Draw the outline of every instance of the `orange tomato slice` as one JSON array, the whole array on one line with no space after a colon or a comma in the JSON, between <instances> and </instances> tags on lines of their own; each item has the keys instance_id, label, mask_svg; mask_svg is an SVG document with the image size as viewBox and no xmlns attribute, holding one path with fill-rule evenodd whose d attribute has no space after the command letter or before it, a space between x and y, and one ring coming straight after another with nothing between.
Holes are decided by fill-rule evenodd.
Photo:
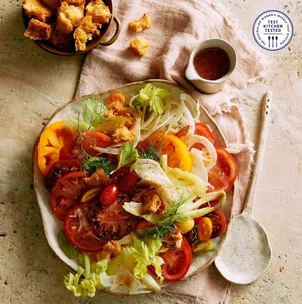
<instances>
[{"instance_id":1,"label":"orange tomato slice","mask_svg":"<svg viewBox=\"0 0 302 304\"><path fill-rule=\"evenodd\" d=\"M65 141L71 140L71 138L75 136L76 131L70 128L66 125L64 121L60 121L54 123L49 126L42 132L38 146L38 164L41 171L43 175L47 175L47 174L54 163L59 160L60 151L64 145Z\"/></svg>"},{"instance_id":2,"label":"orange tomato slice","mask_svg":"<svg viewBox=\"0 0 302 304\"><path fill-rule=\"evenodd\" d=\"M149 149L160 150L161 155L166 154L168 157L168 166L174 168L178 168L184 171L190 172L192 168L192 161L186 145L182 142L183 141L174 135L166 134L162 132L156 132L151 135L147 138L138 144L138 148L139 152L144 152Z\"/></svg>"}]
</instances>

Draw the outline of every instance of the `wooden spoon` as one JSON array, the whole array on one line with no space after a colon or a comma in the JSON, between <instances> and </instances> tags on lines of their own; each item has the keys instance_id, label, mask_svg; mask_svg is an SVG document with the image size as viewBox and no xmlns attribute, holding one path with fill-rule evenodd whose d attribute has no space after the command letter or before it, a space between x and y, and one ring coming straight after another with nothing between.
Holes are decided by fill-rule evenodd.
<instances>
[{"instance_id":1,"label":"wooden spoon","mask_svg":"<svg viewBox=\"0 0 302 304\"><path fill-rule=\"evenodd\" d=\"M238 216L231 220L227 237L218 256L215 261L216 267L225 278L231 282L239 284L248 284L258 279L268 266L272 255L270 244L267 234L263 227L253 218L252 214L254 201L256 193L256 189L263 161L268 127L270 110L271 92L268 92L263 100L262 111L262 119L260 129L260 134L255 166L251 186L248 192L244 211Z\"/></svg>"}]
</instances>

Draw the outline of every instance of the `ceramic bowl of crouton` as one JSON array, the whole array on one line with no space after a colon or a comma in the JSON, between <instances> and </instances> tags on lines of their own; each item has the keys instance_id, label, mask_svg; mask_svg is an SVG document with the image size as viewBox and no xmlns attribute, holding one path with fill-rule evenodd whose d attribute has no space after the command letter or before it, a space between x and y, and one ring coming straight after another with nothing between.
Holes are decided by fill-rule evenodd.
<instances>
[{"instance_id":1,"label":"ceramic bowl of crouton","mask_svg":"<svg viewBox=\"0 0 302 304\"><path fill-rule=\"evenodd\" d=\"M26 30L24 35L34 41L41 48L51 53L63 56L68 56L84 54L90 51L99 45L108 46L114 43L117 39L120 33L120 22L118 18L114 16L112 0L32 0L23 0L23 20Z\"/></svg>"}]
</instances>

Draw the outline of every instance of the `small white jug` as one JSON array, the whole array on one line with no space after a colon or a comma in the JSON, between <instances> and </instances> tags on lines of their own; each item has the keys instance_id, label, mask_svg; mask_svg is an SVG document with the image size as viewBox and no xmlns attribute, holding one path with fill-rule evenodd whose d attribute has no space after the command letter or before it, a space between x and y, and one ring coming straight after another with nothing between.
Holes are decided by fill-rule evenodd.
<instances>
[{"instance_id":1,"label":"small white jug","mask_svg":"<svg viewBox=\"0 0 302 304\"><path fill-rule=\"evenodd\" d=\"M186 70L185 74L187 79L193 84L195 88L204 93L210 94L211 93L215 93L221 90L225 82L235 69L237 62L237 57L236 52L233 46L224 40L220 39L211 39L198 43L192 51L189 60ZM230 61L230 68L227 74L221 78L216 80L210 80L200 77L195 68L194 63L194 59L197 54L202 50L208 48L213 48L216 47L222 49L228 54Z\"/></svg>"}]
</instances>

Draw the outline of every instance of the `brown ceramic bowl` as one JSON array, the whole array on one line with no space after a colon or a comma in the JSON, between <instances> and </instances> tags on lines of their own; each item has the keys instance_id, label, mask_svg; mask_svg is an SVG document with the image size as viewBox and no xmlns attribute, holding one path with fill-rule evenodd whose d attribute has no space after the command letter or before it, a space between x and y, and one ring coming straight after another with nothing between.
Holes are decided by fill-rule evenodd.
<instances>
[{"instance_id":1,"label":"brown ceramic bowl","mask_svg":"<svg viewBox=\"0 0 302 304\"><path fill-rule=\"evenodd\" d=\"M67 50L58 48L49 41L45 40L38 40L34 41L38 46L47 51L51 53L63 56L70 56L84 54L90 51L94 48L99 45L108 46L114 43L117 39L120 33L121 28L119 19L115 16L114 16L112 0L104 0L105 4L108 6L112 16L109 23L103 25L100 31L100 35L87 43L86 51L79 51L77 52L73 49ZM25 13L22 8L23 22L27 29L30 19ZM113 36L107 41L106 40L115 22L116 28Z\"/></svg>"}]
</instances>

